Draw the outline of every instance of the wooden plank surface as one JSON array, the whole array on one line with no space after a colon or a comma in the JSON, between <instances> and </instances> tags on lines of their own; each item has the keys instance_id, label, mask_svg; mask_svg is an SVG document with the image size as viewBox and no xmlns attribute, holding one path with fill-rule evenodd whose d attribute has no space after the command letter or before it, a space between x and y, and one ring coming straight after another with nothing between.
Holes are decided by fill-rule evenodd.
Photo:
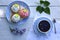
<instances>
[{"instance_id":1,"label":"wooden plank surface","mask_svg":"<svg viewBox=\"0 0 60 40\"><path fill-rule=\"evenodd\" d=\"M0 3L0 5L7 5L14 1L22 1L26 3L30 6L38 5L35 3L40 1L38 0L1 0ZM47 0L51 3L50 6L60 6L60 0ZM6 3L6 1L7 1L7 2Z\"/></svg>"}]
</instances>

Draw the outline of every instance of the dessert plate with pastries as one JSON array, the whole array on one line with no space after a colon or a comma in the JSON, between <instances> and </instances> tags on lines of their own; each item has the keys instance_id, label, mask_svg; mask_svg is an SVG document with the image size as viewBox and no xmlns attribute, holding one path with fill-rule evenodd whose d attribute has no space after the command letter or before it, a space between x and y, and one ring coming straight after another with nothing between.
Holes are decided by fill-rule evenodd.
<instances>
[{"instance_id":1,"label":"dessert plate with pastries","mask_svg":"<svg viewBox=\"0 0 60 40\"><path fill-rule=\"evenodd\" d=\"M21 1L15 1L11 3L7 6L6 13L6 18L9 24L10 31L14 33L15 34L20 33L18 34L23 34L25 32L26 28L22 28L22 30L20 25L25 23L28 19L30 14L30 10L28 5L25 3ZM19 30L19 28L20 28L20 29Z\"/></svg>"},{"instance_id":2,"label":"dessert plate with pastries","mask_svg":"<svg viewBox=\"0 0 60 40\"><path fill-rule=\"evenodd\" d=\"M7 6L6 13L6 17L9 23L14 23L21 24L25 22L27 22L25 21L29 18L30 12L29 6L25 3L21 1L15 1L11 3Z\"/></svg>"}]
</instances>

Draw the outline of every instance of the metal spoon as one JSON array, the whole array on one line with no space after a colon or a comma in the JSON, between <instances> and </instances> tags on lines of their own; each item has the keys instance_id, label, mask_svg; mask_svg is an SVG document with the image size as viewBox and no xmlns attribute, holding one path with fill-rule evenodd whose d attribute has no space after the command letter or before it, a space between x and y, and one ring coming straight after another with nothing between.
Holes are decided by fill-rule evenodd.
<instances>
[{"instance_id":1,"label":"metal spoon","mask_svg":"<svg viewBox=\"0 0 60 40\"><path fill-rule=\"evenodd\" d=\"M55 25L56 21L57 20L53 19L54 27L54 31L56 35L56 29Z\"/></svg>"}]
</instances>

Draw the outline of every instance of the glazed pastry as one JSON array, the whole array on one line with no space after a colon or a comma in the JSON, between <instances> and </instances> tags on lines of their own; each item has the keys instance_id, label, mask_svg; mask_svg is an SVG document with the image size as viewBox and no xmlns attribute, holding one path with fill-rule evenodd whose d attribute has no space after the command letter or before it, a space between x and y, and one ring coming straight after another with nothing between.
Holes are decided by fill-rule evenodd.
<instances>
[{"instance_id":1,"label":"glazed pastry","mask_svg":"<svg viewBox=\"0 0 60 40\"><path fill-rule=\"evenodd\" d=\"M14 4L13 6L12 4L11 11L14 12L18 12L19 8L20 10L20 5L18 4Z\"/></svg>"},{"instance_id":2,"label":"glazed pastry","mask_svg":"<svg viewBox=\"0 0 60 40\"><path fill-rule=\"evenodd\" d=\"M19 14L21 18L25 18L29 16L28 10L26 9L21 9L23 10L19 10L18 13Z\"/></svg>"},{"instance_id":3,"label":"glazed pastry","mask_svg":"<svg viewBox=\"0 0 60 40\"><path fill-rule=\"evenodd\" d=\"M20 16L18 14L14 14L11 19L12 22L19 22L20 20Z\"/></svg>"}]
</instances>

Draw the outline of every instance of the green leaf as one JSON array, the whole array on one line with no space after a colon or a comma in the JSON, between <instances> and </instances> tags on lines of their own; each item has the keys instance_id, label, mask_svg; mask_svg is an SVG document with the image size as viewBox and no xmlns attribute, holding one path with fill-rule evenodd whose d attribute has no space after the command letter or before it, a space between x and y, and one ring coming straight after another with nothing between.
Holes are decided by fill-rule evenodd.
<instances>
[{"instance_id":1,"label":"green leaf","mask_svg":"<svg viewBox=\"0 0 60 40\"><path fill-rule=\"evenodd\" d=\"M39 0L42 1L44 0Z\"/></svg>"},{"instance_id":2,"label":"green leaf","mask_svg":"<svg viewBox=\"0 0 60 40\"><path fill-rule=\"evenodd\" d=\"M48 1L45 1L44 4L44 6L48 7L50 4Z\"/></svg>"},{"instance_id":3,"label":"green leaf","mask_svg":"<svg viewBox=\"0 0 60 40\"><path fill-rule=\"evenodd\" d=\"M44 1L40 1L40 4L44 4Z\"/></svg>"},{"instance_id":4,"label":"green leaf","mask_svg":"<svg viewBox=\"0 0 60 40\"><path fill-rule=\"evenodd\" d=\"M50 10L49 7L46 7L44 10L44 11L46 14L50 14Z\"/></svg>"},{"instance_id":5,"label":"green leaf","mask_svg":"<svg viewBox=\"0 0 60 40\"><path fill-rule=\"evenodd\" d=\"M44 10L44 8L40 6L37 6L36 11L37 11L41 14Z\"/></svg>"}]
</instances>

